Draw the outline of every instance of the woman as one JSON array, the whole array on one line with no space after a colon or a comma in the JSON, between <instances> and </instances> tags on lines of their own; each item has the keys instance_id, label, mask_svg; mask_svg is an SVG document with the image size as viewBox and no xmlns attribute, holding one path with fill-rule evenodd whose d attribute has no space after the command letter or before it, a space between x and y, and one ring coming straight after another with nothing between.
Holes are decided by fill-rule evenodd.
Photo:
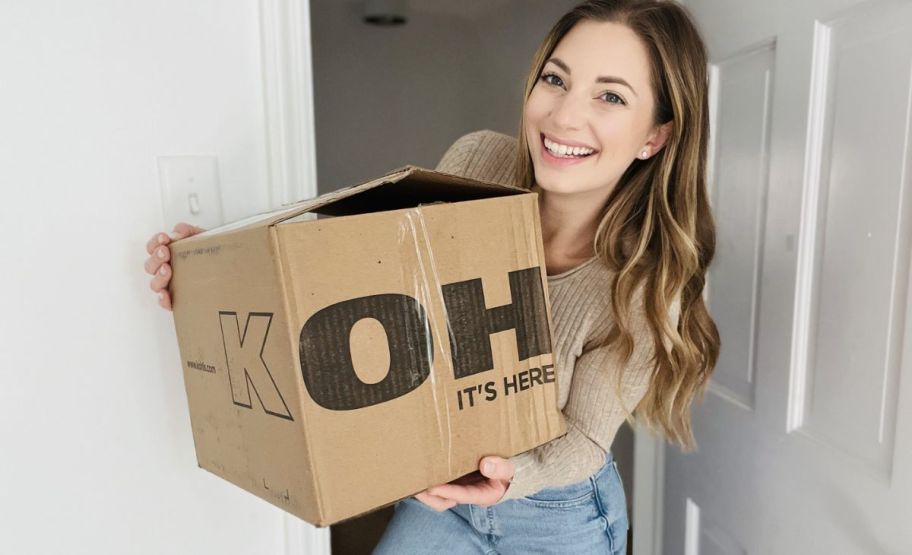
<instances>
[{"instance_id":1,"label":"woman","mask_svg":"<svg viewBox=\"0 0 912 555\"><path fill-rule=\"evenodd\" d=\"M558 21L537 52L525 89L514 183L538 192L555 336L560 405L568 422L569 433L538 448L511 458L484 457L478 474L429 489L400 503L375 553L626 553L628 520L623 489L609 450L617 429L634 406L645 423L688 451L694 448L688 410L693 398L702 392L718 357L719 335L701 297L705 274L714 252L714 225L707 200L705 173L708 132L708 108L705 46L685 10L672 1L594 0L577 6ZM493 180L510 140L488 132L465 136L447 152L438 169Z\"/></svg>"},{"instance_id":2,"label":"woman","mask_svg":"<svg viewBox=\"0 0 912 555\"><path fill-rule=\"evenodd\" d=\"M628 521L624 492L610 449L617 430L633 409L645 424L687 451L694 448L688 407L706 385L719 353L719 335L702 299L705 274L714 252L714 225L707 199L705 177L708 131L706 56L702 41L686 11L672 0L592 0L575 7L558 21L538 50L526 86L518 142L490 131L465 135L449 149L437 169L490 180L501 178L515 155L513 182L538 193L553 321L560 405L568 424L568 434L513 458L483 457L477 473L431 488L400 502L375 553L626 553ZM167 235L161 234L149 241L146 271L157 274L151 284L164 308L170 307ZM184 225L175 228L175 239L200 231Z\"/></svg>"}]
</instances>

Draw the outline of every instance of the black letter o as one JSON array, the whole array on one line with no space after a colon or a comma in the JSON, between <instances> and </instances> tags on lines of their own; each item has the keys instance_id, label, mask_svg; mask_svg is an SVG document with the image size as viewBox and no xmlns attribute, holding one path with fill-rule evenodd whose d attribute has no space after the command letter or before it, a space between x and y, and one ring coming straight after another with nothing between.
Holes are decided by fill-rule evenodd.
<instances>
[{"instance_id":1,"label":"black letter o","mask_svg":"<svg viewBox=\"0 0 912 555\"><path fill-rule=\"evenodd\" d=\"M299 347L301 368L306 389L317 404L330 410L353 410L385 402L404 395L420 386L428 377L433 361L433 343L425 310L415 298L400 294L380 294L340 302L318 311L304 325L300 334ZM358 378L352 363L349 340L352 327L362 318L374 318L380 322L387 334L390 356L390 367L386 378L374 384L367 384Z\"/></svg>"}]
</instances>

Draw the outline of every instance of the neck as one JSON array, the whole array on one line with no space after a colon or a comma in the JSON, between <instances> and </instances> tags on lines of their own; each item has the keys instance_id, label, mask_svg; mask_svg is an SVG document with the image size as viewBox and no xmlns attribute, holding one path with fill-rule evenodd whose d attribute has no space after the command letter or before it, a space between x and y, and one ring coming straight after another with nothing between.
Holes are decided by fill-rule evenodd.
<instances>
[{"instance_id":1,"label":"neck","mask_svg":"<svg viewBox=\"0 0 912 555\"><path fill-rule=\"evenodd\" d=\"M536 182L531 190L539 194L539 206L545 252L563 253L568 258L590 258L595 254L593 245L599 222L600 213L610 191L598 190L579 193L562 193L543 190Z\"/></svg>"}]
</instances>

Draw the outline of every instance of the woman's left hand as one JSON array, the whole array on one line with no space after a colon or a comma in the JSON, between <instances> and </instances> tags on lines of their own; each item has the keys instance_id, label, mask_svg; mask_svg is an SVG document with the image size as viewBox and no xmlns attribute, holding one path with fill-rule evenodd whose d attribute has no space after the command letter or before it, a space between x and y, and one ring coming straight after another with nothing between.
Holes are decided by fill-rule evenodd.
<instances>
[{"instance_id":1,"label":"woman's left hand","mask_svg":"<svg viewBox=\"0 0 912 555\"><path fill-rule=\"evenodd\" d=\"M515 467L512 461L496 456L486 456L479 462L479 471L475 472L446 484L431 487L415 497L425 494L450 501L446 505L465 504L473 504L485 507L497 504L505 494L515 473Z\"/></svg>"}]
</instances>

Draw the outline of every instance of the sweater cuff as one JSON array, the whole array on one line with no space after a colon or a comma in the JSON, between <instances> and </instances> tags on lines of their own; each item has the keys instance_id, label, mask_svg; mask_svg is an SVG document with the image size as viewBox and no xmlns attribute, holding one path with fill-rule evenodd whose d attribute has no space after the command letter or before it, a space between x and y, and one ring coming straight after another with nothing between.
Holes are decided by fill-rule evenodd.
<instances>
[{"instance_id":1,"label":"sweater cuff","mask_svg":"<svg viewBox=\"0 0 912 555\"><path fill-rule=\"evenodd\" d=\"M515 469L515 473L505 494L499 502L510 500L526 496L536 491L535 487L529 481L529 471L534 467L535 463L534 457L531 452L526 452L515 456L509 459L514 465Z\"/></svg>"}]
</instances>

